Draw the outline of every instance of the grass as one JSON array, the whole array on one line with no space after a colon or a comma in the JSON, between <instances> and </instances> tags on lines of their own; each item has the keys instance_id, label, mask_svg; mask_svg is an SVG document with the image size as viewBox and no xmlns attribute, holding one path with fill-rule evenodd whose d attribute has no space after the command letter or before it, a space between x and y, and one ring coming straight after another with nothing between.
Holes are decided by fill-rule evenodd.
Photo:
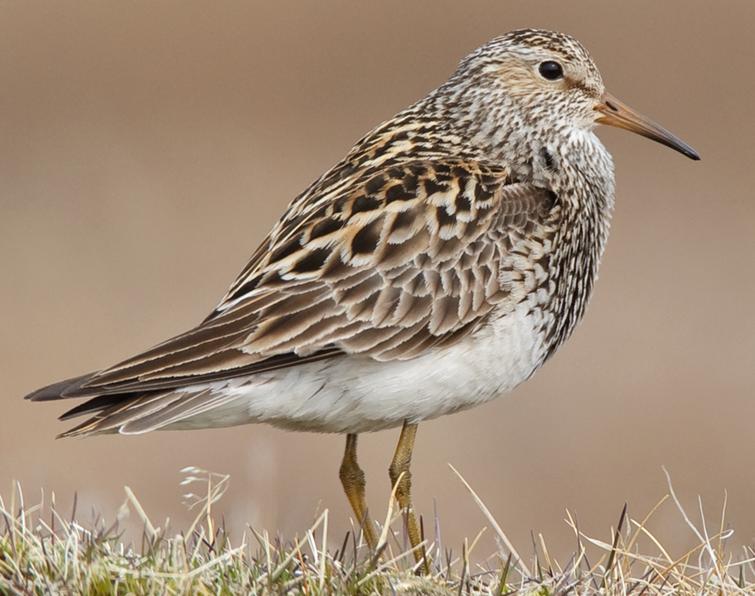
<instances>
[{"instance_id":1,"label":"grass","mask_svg":"<svg viewBox=\"0 0 755 596\"><path fill-rule=\"evenodd\" d=\"M624 506L616 526L603 541L583 535L568 511L566 522L576 537L577 551L562 565L551 558L542 535L534 537L529 556L521 557L473 489L457 473L486 518L497 539L498 551L487 557L478 552L481 532L454 551L443 547L438 540L426 540L427 552L432 555L432 575L418 575L411 553L407 551L401 516L389 505L377 554L368 551L357 527L338 540L330 534L328 510L322 512L312 526L289 542L250 527L235 541L213 514L213 508L227 490L229 477L187 467L183 484L203 495L187 494L187 505L197 513L193 523L181 533L155 525L131 490L126 486L126 501L111 524L96 516L87 523L80 522L75 509L66 515L56 509L54 497L29 506L19 485L14 487L8 500L0 497L0 594L233 594L240 593L285 594L567 594L755 594L755 551L749 548L735 556L726 544L733 533L725 527L725 506L714 531L708 528L700 510L701 521L694 523L677 498L669 481L669 493L642 519L634 519ZM688 552L673 556L648 529L648 522L661 507L675 506L679 512L680 530L691 531L698 544ZM136 515L144 528L138 544L125 543L121 526L128 513ZM439 536L439 520L435 517L435 536Z\"/></svg>"}]
</instances>

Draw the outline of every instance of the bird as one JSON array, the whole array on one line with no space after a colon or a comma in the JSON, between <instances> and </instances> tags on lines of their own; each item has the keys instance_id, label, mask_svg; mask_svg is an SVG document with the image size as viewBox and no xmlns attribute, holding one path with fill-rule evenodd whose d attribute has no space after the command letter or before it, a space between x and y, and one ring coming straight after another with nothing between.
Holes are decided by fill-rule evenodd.
<instances>
[{"instance_id":1,"label":"bird","mask_svg":"<svg viewBox=\"0 0 755 596\"><path fill-rule=\"evenodd\" d=\"M135 435L162 429L188 430L264 422L286 430L341 434L347 437L338 475L367 545L375 550L379 544L366 502L366 480L356 455L359 434L401 427L388 474L417 563L427 569L428 559L411 497L411 462L418 424L476 406L513 390L538 370L572 333L585 312L608 238L615 191L613 159L594 132L598 124L618 127L648 137L696 161L701 158L688 144L608 93L593 59L581 43L565 33L530 28L512 31L495 38L464 57L447 81L361 138L343 158L294 198L212 312L198 325L116 365L44 387L26 396L33 401L87 398L61 416L62 421L85 415L87 419L59 436L68 437L110 434Z\"/></svg>"}]
</instances>

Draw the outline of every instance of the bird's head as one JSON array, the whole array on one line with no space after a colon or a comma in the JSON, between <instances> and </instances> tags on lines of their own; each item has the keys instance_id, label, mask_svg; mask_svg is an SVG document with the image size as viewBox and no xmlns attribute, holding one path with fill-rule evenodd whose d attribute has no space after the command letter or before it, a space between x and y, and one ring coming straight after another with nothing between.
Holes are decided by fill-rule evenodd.
<instances>
[{"instance_id":1,"label":"bird's head","mask_svg":"<svg viewBox=\"0 0 755 596\"><path fill-rule=\"evenodd\" d=\"M601 75L586 49L576 39L562 33L533 29L523 29L510 32L487 43L464 59L452 80L476 89L478 98L482 101L485 93L490 93L491 104L496 102L496 96L505 97L507 103L516 110L517 126L533 129L545 126L566 131L573 129L591 130L597 123L626 129L668 146L693 159L700 159L694 149L663 127L622 103L606 91Z\"/></svg>"}]
</instances>

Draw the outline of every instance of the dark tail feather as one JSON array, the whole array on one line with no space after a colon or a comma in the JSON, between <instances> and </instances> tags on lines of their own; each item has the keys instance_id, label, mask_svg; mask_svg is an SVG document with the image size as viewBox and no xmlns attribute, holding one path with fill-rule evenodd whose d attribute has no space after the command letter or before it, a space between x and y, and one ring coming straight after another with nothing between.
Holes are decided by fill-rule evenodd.
<instances>
[{"instance_id":1,"label":"dark tail feather","mask_svg":"<svg viewBox=\"0 0 755 596\"><path fill-rule=\"evenodd\" d=\"M105 395L92 398L63 413L58 419L64 421L86 414L97 413L108 408L122 403L139 395L131 393L129 394Z\"/></svg>"},{"instance_id":2,"label":"dark tail feather","mask_svg":"<svg viewBox=\"0 0 755 596\"><path fill-rule=\"evenodd\" d=\"M93 418L88 419L74 428L61 434L57 438L90 434L119 432L117 428L113 429L106 428L95 432L96 422L102 419L105 414L117 411L120 406L128 403L142 396L149 395L150 392L126 392L117 394L88 396L86 401L64 412L58 419L63 421L87 414L94 414ZM33 401L49 401L62 399L82 397L80 390L96 373L91 373L61 381L47 386L27 395L25 399Z\"/></svg>"},{"instance_id":3,"label":"dark tail feather","mask_svg":"<svg viewBox=\"0 0 755 596\"><path fill-rule=\"evenodd\" d=\"M65 380L49 385L31 393L24 398L33 401L46 401L62 399L72 397L77 397L76 392L93 376L93 372L80 376Z\"/></svg>"},{"instance_id":4,"label":"dark tail feather","mask_svg":"<svg viewBox=\"0 0 755 596\"><path fill-rule=\"evenodd\" d=\"M57 435L55 439L61 439L75 437L85 437L94 434L118 434L118 428L108 429L103 431L95 432L92 429L101 418L98 414L96 417L89 418L77 426Z\"/></svg>"}]
</instances>

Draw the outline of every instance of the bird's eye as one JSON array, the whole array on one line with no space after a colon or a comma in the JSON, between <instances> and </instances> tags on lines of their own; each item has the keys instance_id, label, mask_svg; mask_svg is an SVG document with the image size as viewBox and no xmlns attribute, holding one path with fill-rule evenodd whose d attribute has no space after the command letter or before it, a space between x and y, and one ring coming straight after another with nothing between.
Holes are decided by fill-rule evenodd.
<instances>
[{"instance_id":1,"label":"bird's eye","mask_svg":"<svg viewBox=\"0 0 755 596\"><path fill-rule=\"evenodd\" d=\"M564 74L561 64L555 61L545 61L539 64L539 73L544 78L551 81L563 78Z\"/></svg>"}]
</instances>

